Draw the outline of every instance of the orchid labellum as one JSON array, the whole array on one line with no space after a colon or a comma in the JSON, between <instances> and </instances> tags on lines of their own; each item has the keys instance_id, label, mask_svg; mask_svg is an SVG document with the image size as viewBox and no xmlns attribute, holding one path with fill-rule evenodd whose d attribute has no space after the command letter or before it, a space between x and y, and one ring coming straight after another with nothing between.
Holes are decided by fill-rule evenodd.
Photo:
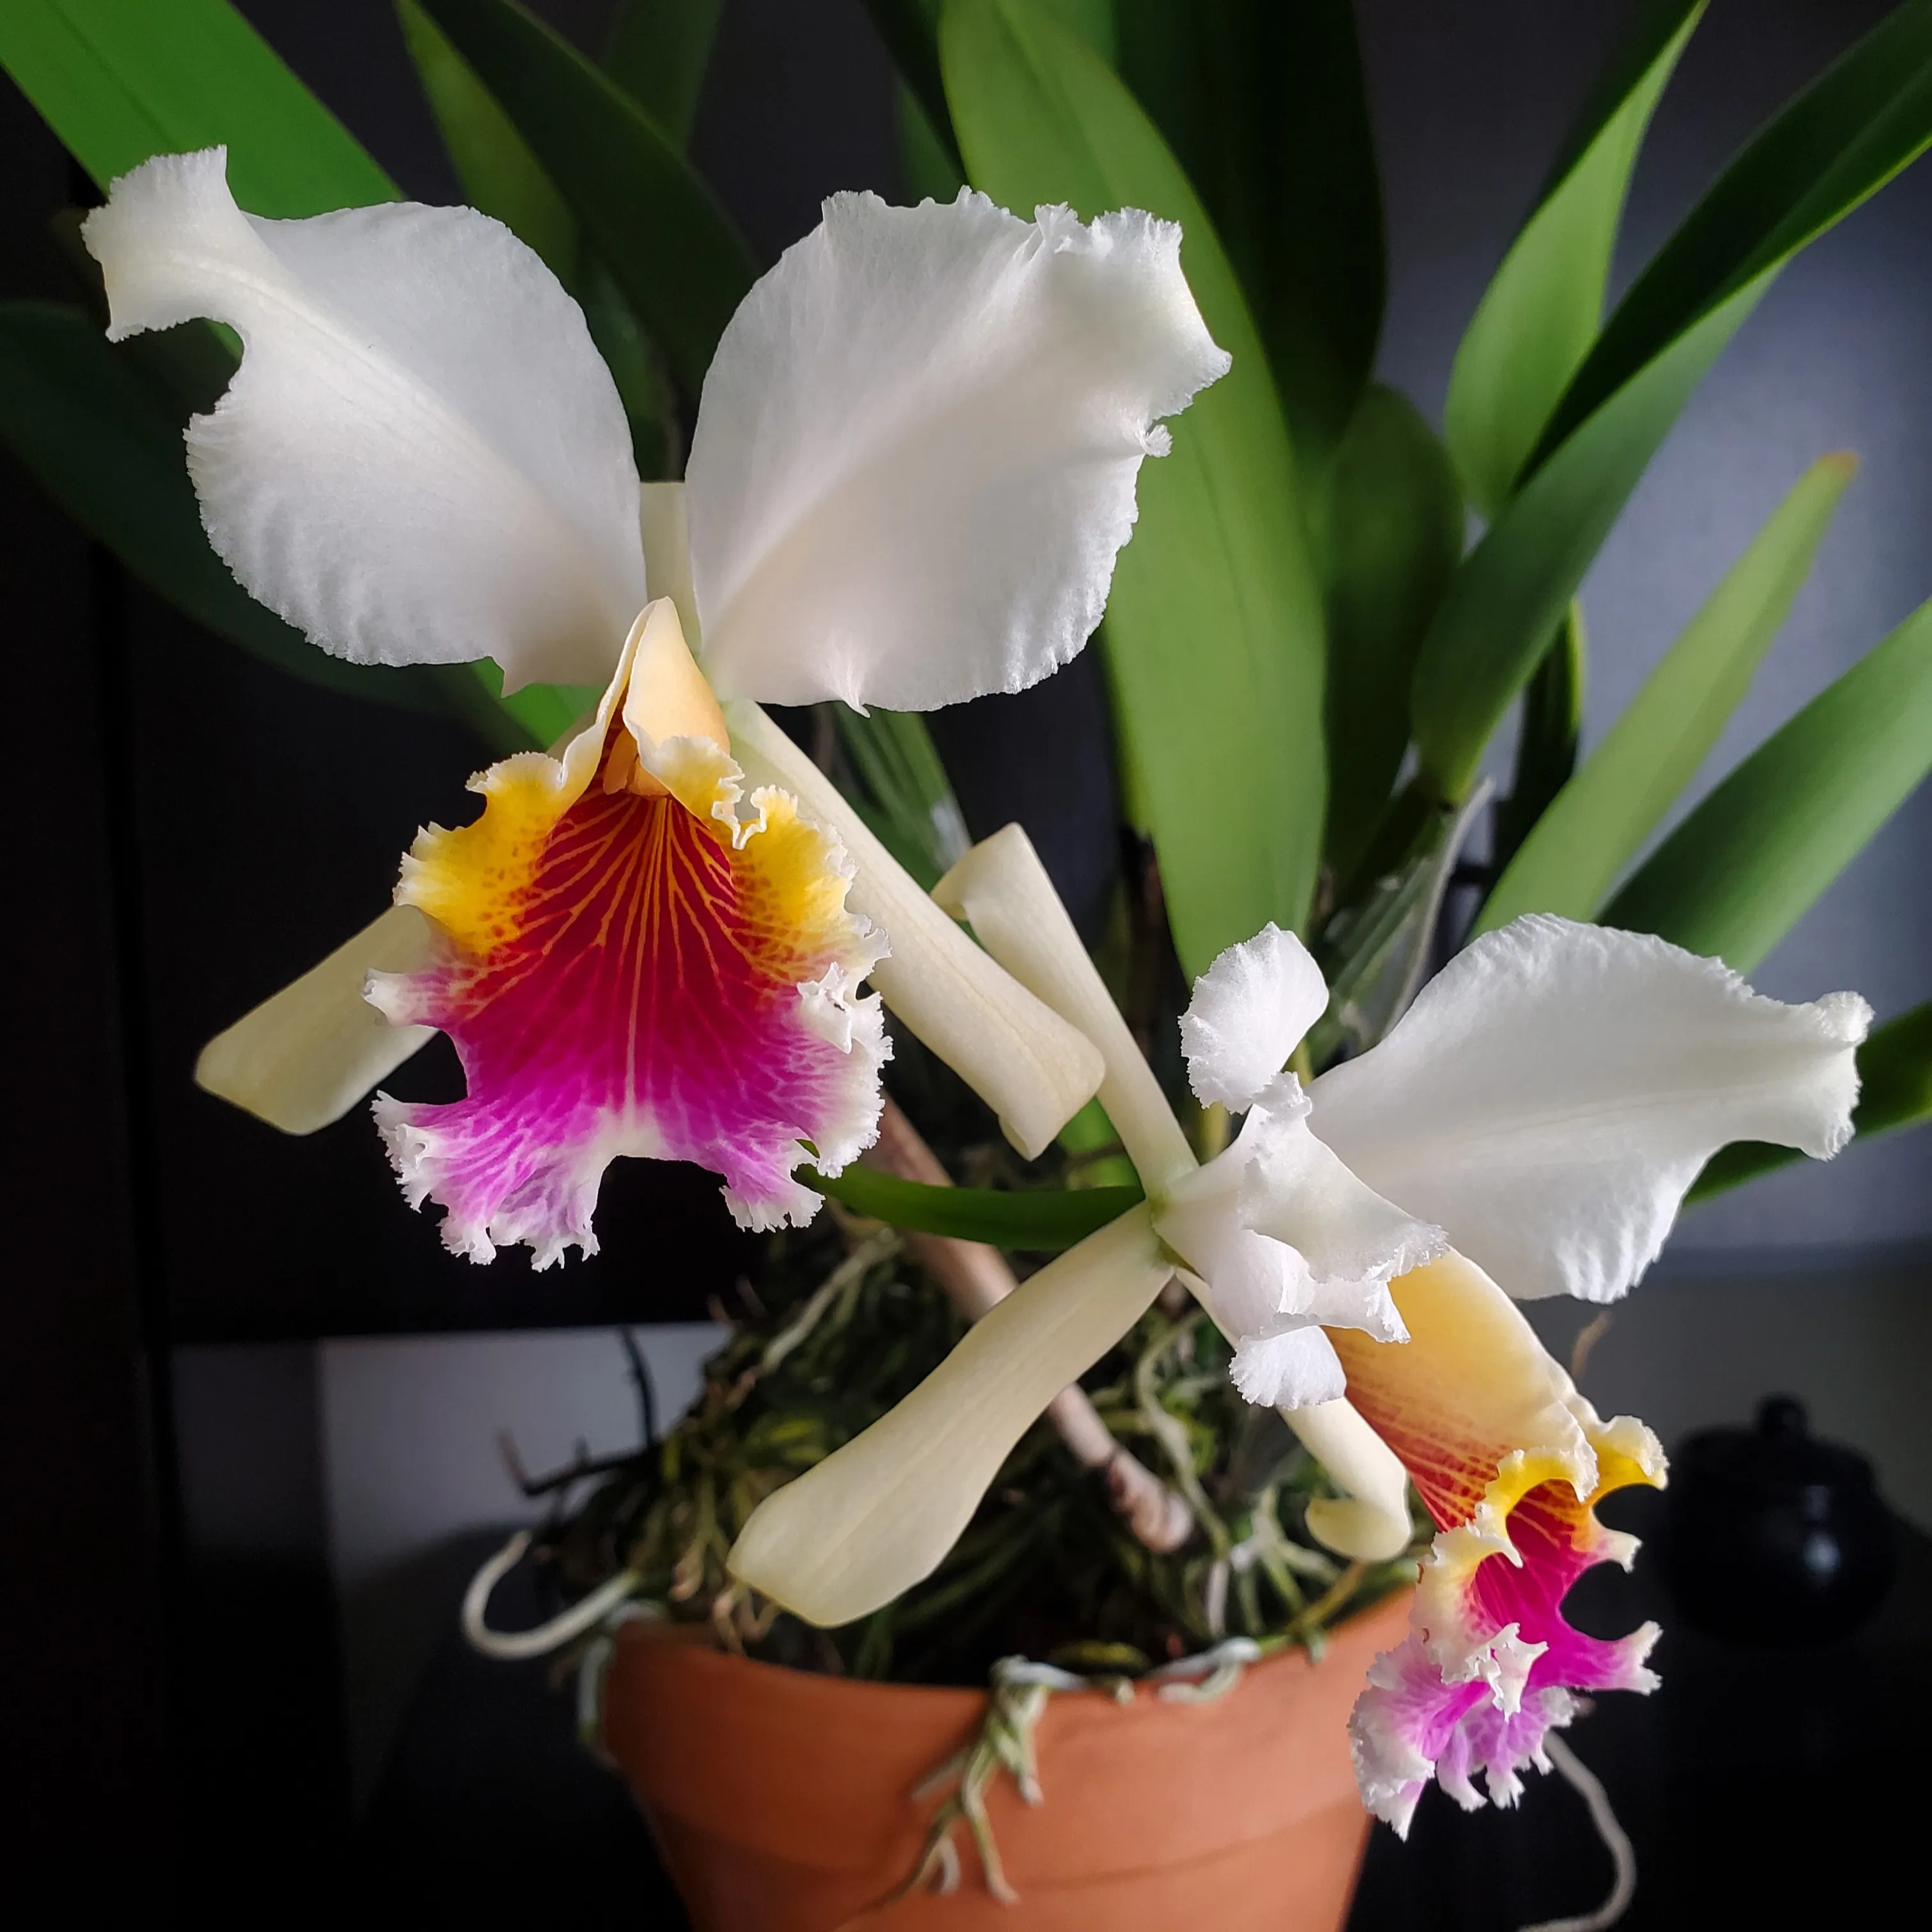
<instances>
[{"instance_id":1,"label":"orchid labellum","mask_svg":"<svg viewBox=\"0 0 1932 1932\"><path fill-rule=\"evenodd\" d=\"M818 1202L792 1175L801 1160L835 1174L875 1133L884 1039L869 976L903 1022L980 1088L1023 1150L1036 1153L1098 1084L1100 1059L1078 1032L1011 981L908 880L756 701L931 707L1035 682L1078 652L1101 616L1115 555L1131 532L1138 464L1166 446L1157 424L1226 369L1180 274L1176 228L1131 210L1084 225L1060 208L1024 222L976 194L908 210L848 194L755 286L724 332L706 379L684 484L640 487L619 395L576 308L533 253L472 210L386 205L290 222L256 219L236 207L219 150L154 159L119 180L85 232L104 273L115 338L208 316L239 333L243 364L217 409L189 426L188 463L211 541L247 589L333 654L386 664L495 659L510 690L536 680L602 690L594 713L556 754L510 757L473 781L484 806L472 825L424 832L404 863L394 910L210 1046L202 1083L293 1132L334 1119L439 1028L456 1042L469 1091L448 1106L378 1100L376 1112L406 1192L442 1204L447 1244L478 1260L521 1241L542 1265L594 1244L590 1216L604 1168L618 1154L694 1160L721 1174L734 1214L753 1228L806 1219Z\"/></svg>"},{"instance_id":2,"label":"orchid labellum","mask_svg":"<svg viewBox=\"0 0 1932 1932\"><path fill-rule=\"evenodd\" d=\"M1432 1774L1461 1802L1512 1802L1550 1727L1569 1721L1580 1690L1648 1688L1648 1628L1615 1643L1583 1636L1563 1618L1563 1598L1584 1568L1635 1551L1592 1514L1609 1490L1665 1477L1656 1439L1634 1419L1603 1421L1544 1352L1510 1297L1618 1298L1656 1258L1688 1189L1713 1151L1736 1139L1768 1141L1828 1159L1848 1140L1868 1006L1848 993L1794 1006L1759 997L1724 966L1648 937L1533 916L1477 940L1434 979L1379 1045L1303 1085L1282 1067L1327 1003L1322 976L1298 939L1271 928L1225 953L1198 982L1181 1032L1196 1093L1248 1116L1232 1144L1199 1168L1024 838L1014 827L970 852L937 890L1021 981L1089 1034L1107 1062L1101 1097L1142 1174L1149 1202L1033 1277L890 1415L762 1504L732 1556L739 1575L806 1616L832 1622L863 1614L910 1585L945 1551L1034 1413L1040 1389L1077 1375L1118 1342L1177 1268L1235 1345L1232 1372L1249 1399L1280 1406L1346 1495L1310 1507L1310 1531L1346 1556L1388 1558L1409 1540L1404 1471L1437 1526L1406 1644L1377 1662L1352 1724L1364 1800L1401 1829Z\"/></svg>"}]
</instances>

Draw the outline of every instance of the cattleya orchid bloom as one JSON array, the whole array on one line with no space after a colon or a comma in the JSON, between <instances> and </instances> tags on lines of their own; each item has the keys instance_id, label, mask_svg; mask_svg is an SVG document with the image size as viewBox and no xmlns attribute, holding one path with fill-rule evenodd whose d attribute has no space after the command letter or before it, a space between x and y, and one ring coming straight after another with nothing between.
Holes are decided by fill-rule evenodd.
<instances>
[{"instance_id":1,"label":"cattleya orchid bloom","mask_svg":"<svg viewBox=\"0 0 1932 1932\"><path fill-rule=\"evenodd\" d=\"M980 1089L1024 1151L1037 1153L1098 1084L1099 1056L934 908L754 700L928 708L1036 682L1079 651L1100 618L1116 554L1131 533L1138 464L1167 446L1157 424L1226 369L1180 274L1178 228L1131 209L1084 225L1062 208L1022 221L977 194L908 210L848 194L754 287L724 333L706 382L684 484L640 486L619 395L577 308L534 253L474 210L391 204L287 222L241 212L218 150L156 158L119 179L84 232L104 274L115 338L206 316L238 332L245 356L220 405L188 430L188 463L211 541L245 587L330 652L363 663L497 662L509 690L535 680L602 688L593 715L556 753L509 757L472 782L485 803L472 825L424 831L404 864L395 909L208 1048L202 1083L294 1132L336 1118L439 1028L457 1045L468 1095L449 1105L376 1104L405 1192L443 1206L446 1244L478 1261L522 1241L542 1266L595 1244L590 1216L604 1168L617 1154L693 1160L718 1172L740 1223L758 1228L808 1219L818 1198L792 1178L801 1160L833 1175L875 1135L886 1041L869 976L904 1022Z\"/></svg>"},{"instance_id":2,"label":"cattleya orchid bloom","mask_svg":"<svg viewBox=\"0 0 1932 1932\"><path fill-rule=\"evenodd\" d=\"M762 1504L732 1553L737 1574L806 1616L841 1622L888 1601L942 1556L1041 1402L1117 1343L1177 1268L1236 1346L1232 1374L1250 1400L1279 1405L1347 1496L1310 1507L1310 1532L1348 1556L1390 1558L1409 1540L1404 1472L1437 1526L1405 1644L1377 1660L1351 1724L1364 1800L1402 1831L1432 1774L1461 1803L1508 1802L1582 1690L1649 1688L1650 1627L1615 1642L1586 1636L1563 1618L1563 1598L1585 1568L1634 1557L1635 1541L1598 1523L1593 1506L1613 1488L1665 1479L1656 1438L1633 1418L1604 1422L1544 1351L1511 1299L1567 1293L1598 1303L1621 1297L1658 1255L1690 1184L1716 1149L1735 1139L1766 1140L1828 1159L1849 1139L1868 1006L1850 993L1792 1006L1756 995L1729 968L1652 938L1534 915L1478 940L1436 977L1378 1045L1303 1086L1282 1068L1327 1003L1323 978L1299 940L1271 927L1222 956L1197 983L1181 1032L1196 1094L1248 1115L1233 1144L1199 1168L1025 839L1012 827L972 851L936 890L1018 978L1089 1034L1107 1062L1100 1096L1142 1174L1148 1202L1054 1262L982 1322L894 1412Z\"/></svg>"}]
</instances>

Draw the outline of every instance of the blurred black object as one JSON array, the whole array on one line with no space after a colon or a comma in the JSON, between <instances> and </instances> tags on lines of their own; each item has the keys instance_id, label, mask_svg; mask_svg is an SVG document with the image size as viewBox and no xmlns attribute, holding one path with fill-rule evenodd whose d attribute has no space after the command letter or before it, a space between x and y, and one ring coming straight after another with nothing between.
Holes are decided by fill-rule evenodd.
<instances>
[{"instance_id":1,"label":"blurred black object","mask_svg":"<svg viewBox=\"0 0 1932 1932\"><path fill-rule=\"evenodd\" d=\"M1708 1635L1756 1642L1825 1642L1851 1633L1870 1615L1893 1582L1897 1567L1895 1528L1879 1497L1869 1462L1851 1450L1811 1436L1803 1406L1791 1396L1772 1395L1759 1404L1754 1428L1721 1427L1698 1432L1681 1444L1674 1460L1663 1552L1673 1594L1685 1619Z\"/></svg>"}]
</instances>

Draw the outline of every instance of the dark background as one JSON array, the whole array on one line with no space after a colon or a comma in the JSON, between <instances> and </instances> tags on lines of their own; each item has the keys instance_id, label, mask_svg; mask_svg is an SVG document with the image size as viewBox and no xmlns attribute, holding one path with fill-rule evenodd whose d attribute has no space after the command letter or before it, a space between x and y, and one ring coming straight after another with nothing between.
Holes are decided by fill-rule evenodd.
<instances>
[{"instance_id":1,"label":"dark background","mask_svg":"<svg viewBox=\"0 0 1932 1932\"><path fill-rule=\"evenodd\" d=\"M731 1284L744 1258L707 1176L626 1162L599 1208L603 1256L537 1279L518 1255L477 1270L443 1255L429 1220L406 1214L361 1110L313 1139L289 1142L195 1091L188 1073L201 1042L374 915L418 823L460 820L478 749L459 729L302 686L206 638L123 578L7 464L0 464L0 606L8 616L14 861L8 988L13 1267L0 1317L0 1410L13 1517L6 1586L13 1828L89 1896L174 1870L196 1918L217 1923L243 1898L291 1916L344 1862L350 1811L317 1423L315 1338L692 1318ZM1618 16L1612 4L1372 0L1363 10L1396 256L1384 370L1437 413L1448 354ZM1686 420L1701 463L1720 464L1724 508L1689 496L1675 439L1591 590L1628 634L1600 662L1618 702L1799 466L1847 433L1826 422L1782 474L1764 453L1762 423L1823 416L1808 367L1884 364L1929 312L1925 186L1912 177L1794 271ZM693 142L697 159L767 255L809 228L824 193L854 186L898 193L888 64L856 0L730 0ZM1019 816L1084 909L1102 896L1116 841L1098 682L1086 660L1035 694L948 713L935 723L976 833ZM1664 112L1633 202L1632 232L1648 245L1755 122L1882 10L1858 0L1718 0ZM243 0L242 10L413 196L456 197L388 7L378 0ZM1800 606L1796 676L1764 700L1781 717L1932 586L1922 533L1932 500L1922 355L1873 456L1886 515L1828 553L1858 625L1829 628L1822 596ZM398 1748L416 1790L460 1789L474 1833L512 1832L534 1804L508 1765L554 1750L559 1789L622 1834L622 1802L577 1760L533 1685L491 1694L450 1657L438 1665L443 1730L416 1721ZM1924 935L1922 800L1778 969L1868 987L1886 1012L1919 996L1900 934ZM1598 1877L1529 1900L1498 1892L1505 1858L1538 1863L1493 1818L1458 1828L1437 1805L1428 1860L1370 1868L1375 1924L1504 1925L1511 1910L1578 1909ZM0 295L70 294L43 224L76 190L66 158L9 86L0 81ZM1895 1242L1931 1228L1921 1154L1899 1142L1857 1184L1864 1221ZM1796 1240L1844 1213L1786 1190L1740 1212ZM514 1752L481 1720L452 1750L450 1724L495 1694L524 1699ZM549 0L538 10L590 44L605 10L593 0ZM448 1090L454 1064L432 1051L397 1078L399 1091ZM434 1837L392 1797L364 1836ZM1922 320L1873 348L1867 318L1904 302ZM1460 1872L1454 1910L1430 1887ZM1556 1840L1590 1858L1573 1820Z\"/></svg>"}]
</instances>

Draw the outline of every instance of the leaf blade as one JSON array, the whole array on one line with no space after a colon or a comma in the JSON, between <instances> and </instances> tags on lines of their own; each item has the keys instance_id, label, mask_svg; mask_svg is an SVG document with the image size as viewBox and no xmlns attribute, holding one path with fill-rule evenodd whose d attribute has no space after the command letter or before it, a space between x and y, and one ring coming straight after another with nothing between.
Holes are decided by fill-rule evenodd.
<instances>
[{"instance_id":1,"label":"leaf blade","mask_svg":"<svg viewBox=\"0 0 1932 1932\"><path fill-rule=\"evenodd\" d=\"M1923 606L1763 743L1699 805L1618 893L1602 916L1605 923L1657 934L1692 951L1722 957L1739 972L1749 972L1778 941L1932 768L1932 603Z\"/></svg>"},{"instance_id":2,"label":"leaf blade","mask_svg":"<svg viewBox=\"0 0 1932 1932\"><path fill-rule=\"evenodd\" d=\"M1136 1205L1144 1197L1138 1186L1120 1186L1029 1192L918 1184L855 1164L834 1178L801 1167L795 1178L816 1191L838 1200L855 1213L906 1229L978 1241L1007 1249L1046 1252L1070 1247Z\"/></svg>"},{"instance_id":3,"label":"leaf blade","mask_svg":"<svg viewBox=\"0 0 1932 1932\"><path fill-rule=\"evenodd\" d=\"M513 122L599 251L637 314L662 345L679 384L689 396L698 395L718 338L759 272L758 262L712 194L676 148L622 88L512 0L422 0L430 14Z\"/></svg>"},{"instance_id":4,"label":"leaf blade","mask_svg":"<svg viewBox=\"0 0 1932 1932\"><path fill-rule=\"evenodd\" d=\"M1490 931L1526 912L1546 911L1584 921L1594 918L1627 865L1708 756L1788 613L1856 466L1850 457L1823 458L1802 477L1701 607L1616 723L1534 826L1498 881L1476 922L1476 933Z\"/></svg>"},{"instance_id":5,"label":"leaf blade","mask_svg":"<svg viewBox=\"0 0 1932 1932\"><path fill-rule=\"evenodd\" d=\"M226 0L170 0L166 7L139 4L137 0L10 0L0 11L0 61L46 122L104 191L112 180L154 154L227 145L230 181L239 204L256 214L288 219L396 198L395 186L331 112L303 85Z\"/></svg>"},{"instance_id":6,"label":"leaf blade","mask_svg":"<svg viewBox=\"0 0 1932 1932\"><path fill-rule=\"evenodd\" d=\"M1472 503L1490 518L1508 500L1517 476L1598 334L1611 260L1632 169L1651 114L1708 0L1664 0L1642 14L1619 62L1622 93L1598 101L1568 144L1572 155L1510 248L1464 334L1452 370L1444 414L1447 442Z\"/></svg>"}]
</instances>

